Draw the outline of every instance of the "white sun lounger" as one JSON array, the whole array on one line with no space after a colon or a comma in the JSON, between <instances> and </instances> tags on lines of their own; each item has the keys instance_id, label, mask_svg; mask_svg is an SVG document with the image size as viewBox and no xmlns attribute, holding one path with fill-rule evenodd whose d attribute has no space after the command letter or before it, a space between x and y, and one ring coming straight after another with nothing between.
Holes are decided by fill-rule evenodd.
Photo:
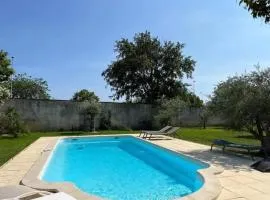
<instances>
[{"instance_id":1,"label":"white sun lounger","mask_svg":"<svg viewBox=\"0 0 270 200\"><path fill-rule=\"evenodd\" d=\"M58 192L60 193L57 193L41 197L34 199L37 200L76 200L76 199L69 195L63 192Z\"/></svg>"},{"instance_id":2,"label":"white sun lounger","mask_svg":"<svg viewBox=\"0 0 270 200\"><path fill-rule=\"evenodd\" d=\"M0 187L0 200L9 200L18 199L18 197L24 194L26 194L33 197L33 198L36 197L36 198L39 197L46 195L47 192L39 191L33 189L22 185L9 185L11 186L6 186Z\"/></svg>"},{"instance_id":3,"label":"white sun lounger","mask_svg":"<svg viewBox=\"0 0 270 200\"><path fill-rule=\"evenodd\" d=\"M166 126L161 129L157 131L152 131L142 130L140 133L139 137L142 135L143 138L147 137L148 134L155 133L163 133L167 131L172 127L170 126Z\"/></svg>"},{"instance_id":4,"label":"white sun lounger","mask_svg":"<svg viewBox=\"0 0 270 200\"><path fill-rule=\"evenodd\" d=\"M6 186L0 187L0 200L46 200L76 200L76 199L67 194L62 192L56 193L52 193L45 191L41 191L37 190L21 185L12 185L10 186Z\"/></svg>"},{"instance_id":5,"label":"white sun lounger","mask_svg":"<svg viewBox=\"0 0 270 200\"><path fill-rule=\"evenodd\" d=\"M173 135L174 136L176 134L177 130L181 129L178 127L174 127L169 130L170 131L164 132L152 132L148 134L150 135L148 139L152 139L150 138L154 135ZM147 139L147 136L146 137Z\"/></svg>"}]
</instances>

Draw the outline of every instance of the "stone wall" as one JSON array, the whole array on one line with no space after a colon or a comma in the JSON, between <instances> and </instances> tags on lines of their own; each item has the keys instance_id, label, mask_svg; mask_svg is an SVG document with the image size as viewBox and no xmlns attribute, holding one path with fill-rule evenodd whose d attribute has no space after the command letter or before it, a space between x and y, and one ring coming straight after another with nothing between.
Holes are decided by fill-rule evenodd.
<instances>
[{"instance_id":1,"label":"stone wall","mask_svg":"<svg viewBox=\"0 0 270 200\"><path fill-rule=\"evenodd\" d=\"M29 100L15 99L17 100L12 100L4 104L0 109L2 111L10 107L15 107L23 120L31 131L47 131L70 130L80 130L85 124L85 117L83 113L84 109L87 107L88 103L84 102L74 102L66 100ZM109 112L112 119L110 119L112 127L116 128L137 129L145 129L150 128L154 124L153 116L158 112L152 105L146 104L116 103L108 102L101 102L102 109L102 113L108 116ZM178 124L183 126L195 126L200 124L199 109L188 110L179 116ZM220 119L215 117L209 120L209 125L219 125L223 123ZM96 123L96 127L99 128L101 115L97 117Z\"/></svg>"},{"instance_id":2,"label":"stone wall","mask_svg":"<svg viewBox=\"0 0 270 200\"><path fill-rule=\"evenodd\" d=\"M85 126L85 121L84 110L88 104L87 102L74 102L66 100L30 100L16 99L8 102L3 105L0 110L4 110L10 107L14 107L20 115L23 120L31 131L35 130L41 131L64 130L78 130ZM101 104L103 113L111 112L111 123L113 127L118 128L126 128L137 129L141 128L143 123L152 120L152 116L153 110L151 105L143 104L114 103L109 103L105 102ZM100 120L99 121L99 116L96 122L97 129L98 128Z\"/></svg>"}]
</instances>

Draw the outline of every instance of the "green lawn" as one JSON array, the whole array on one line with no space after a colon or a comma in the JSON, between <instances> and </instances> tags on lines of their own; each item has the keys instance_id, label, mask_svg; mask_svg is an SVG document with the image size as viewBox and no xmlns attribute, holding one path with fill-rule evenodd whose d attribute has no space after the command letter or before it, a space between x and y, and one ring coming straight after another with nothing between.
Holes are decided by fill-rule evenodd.
<instances>
[{"instance_id":1,"label":"green lawn","mask_svg":"<svg viewBox=\"0 0 270 200\"><path fill-rule=\"evenodd\" d=\"M177 134L178 138L195 142L210 145L213 139L223 139L228 140L233 142L237 142L247 144L259 144L258 140L253 139L251 135L247 133L243 132L239 132L220 128L209 128L205 129L195 128L182 128ZM76 135L85 135L90 134L85 132L52 132L44 133L41 132L37 133L31 133L21 136L17 138L0 138L0 166L15 155L40 137L45 136L53 136ZM130 131L120 131L117 130L113 131L101 131L97 134L119 134L130 133Z\"/></svg>"},{"instance_id":2,"label":"green lawn","mask_svg":"<svg viewBox=\"0 0 270 200\"><path fill-rule=\"evenodd\" d=\"M88 135L92 133L82 132L34 132L36 133L31 133L19 136L18 138L1 138L0 136L0 166L3 164L22 150L40 137L45 136L58 136L79 135ZM130 133L130 131L117 131L113 130L115 131L101 131L97 133L100 134L117 134L122 133L122 134L126 133Z\"/></svg>"},{"instance_id":3,"label":"green lawn","mask_svg":"<svg viewBox=\"0 0 270 200\"><path fill-rule=\"evenodd\" d=\"M197 128L180 128L182 129L177 132L177 138L203 144L210 145L214 139L221 139L228 140L228 141L240 143L247 144L259 145L260 144L258 140L254 139L254 137L250 134L246 132L243 132L221 128L209 128L205 129Z\"/></svg>"}]
</instances>

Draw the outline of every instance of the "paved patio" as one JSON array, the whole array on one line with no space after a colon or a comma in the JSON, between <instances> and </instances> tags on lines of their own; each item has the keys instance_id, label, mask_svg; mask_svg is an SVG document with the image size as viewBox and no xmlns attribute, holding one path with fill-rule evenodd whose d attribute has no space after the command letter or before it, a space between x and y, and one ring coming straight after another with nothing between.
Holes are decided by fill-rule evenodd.
<instances>
[{"instance_id":1,"label":"paved patio","mask_svg":"<svg viewBox=\"0 0 270 200\"><path fill-rule=\"evenodd\" d=\"M242 200L270 200L270 173L263 173L250 169L248 166L254 162L249 157L245 158L232 154L223 154L219 149L212 152L209 151L209 146L199 144L167 137L162 137L162 139L155 139L150 141L159 145L190 156L212 164L218 167L224 168L224 172L218 175L217 176L223 188L218 200L227 200L231 199ZM44 137L39 139L0 168L0 186L8 185L19 184L24 176L40 156L42 151L56 138L54 137Z\"/></svg>"},{"instance_id":2,"label":"paved patio","mask_svg":"<svg viewBox=\"0 0 270 200\"><path fill-rule=\"evenodd\" d=\"M234 154L227 153L223 154L220 150L215 150L211 153L208 146L186 141L177 139L170 139L166 140L156 140L151 142L159 145L193 157L212 164L217 167L222 167L225 171L217 176L223 188L218 200L227 200L231 199L244 200L270 200L270 173L263 173L254 170L249 167L253 162L249 157L246 158L238 156Z\"/></svg>"}]
</instances>

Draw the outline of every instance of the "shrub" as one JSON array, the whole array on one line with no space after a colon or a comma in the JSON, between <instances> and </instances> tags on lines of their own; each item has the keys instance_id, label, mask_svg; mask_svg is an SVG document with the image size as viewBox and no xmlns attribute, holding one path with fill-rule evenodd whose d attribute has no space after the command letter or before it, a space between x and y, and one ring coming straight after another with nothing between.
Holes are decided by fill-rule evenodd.
<instances>
[{"instance_id":1,"label":"shrub","mask_svg":"<svg viewBox=\"0 0 270 200\"><path fill-rule=\"evenodd\" d=\"M0 133L2 134L6 134L11 135L15 137L16 137L21 133L24 131L23 124L21 120L19 115L15 109L16 108L8 108L6 112L0 116Z\"/></svg>"},{"instance_id":2,"label":"shrub","mask_svg":"<svg viewBox=\"0 0 270 200\"><path fill-rule=\"evenodd\" d=\"M187 107L187 103L183 101L181 97L177 97L172 99L164 101L161 105L159 110L158 114L154 117L156 121L160 123L160 125L164 126L167 125L175 125L179 124L180 120L179 118L179 114L184 111Z\"/></svg>"},{"instance_id":3,"label":"shrub","mask_svg":"<svg viewBox=\"0 0 270 200\"><path fill-rule=\"evenodd\" d=\"M95 120L96 116L100 113L101 109L101 106L99 102L93 101L92 102L88 102L90 103L89 105L84 111L86 123L87 123L91 126L89 127L91 131L95 131Z\"/></svg>"},{"instance_id":4,"label":"shrub","mask_svg":"<svg viewBox=\"0 0 270 200\"><path fill-rule=\"evenodd\" d=\"M8 99L9 95L10 97L9 90L7 88L0 85L0 107L3 102L4 104L4 100Z\"/></svg>"},{"instance_id":5,"label":"shrub","mask_svg":"<svg viewBox=\"0 0 270 200\"><path fill-rule=\"evenodd\" d=\"M143 120L139 121L139 129L144 130L149 130L153 129L153 125L151 120Z\"/></svg>"},{"instance_id":6,"label":"shrub","mask_svg":"<svg viewBox=\"0 0 270 200\"><path fill-rule=\"evenodd\" d=\"M112 128L111 123L111 111L108 111L107 114L104 110L102 113L101 111L100 120L100 124L99 128L102 130L108 130Z\"/></svg>"}]
</instances>

